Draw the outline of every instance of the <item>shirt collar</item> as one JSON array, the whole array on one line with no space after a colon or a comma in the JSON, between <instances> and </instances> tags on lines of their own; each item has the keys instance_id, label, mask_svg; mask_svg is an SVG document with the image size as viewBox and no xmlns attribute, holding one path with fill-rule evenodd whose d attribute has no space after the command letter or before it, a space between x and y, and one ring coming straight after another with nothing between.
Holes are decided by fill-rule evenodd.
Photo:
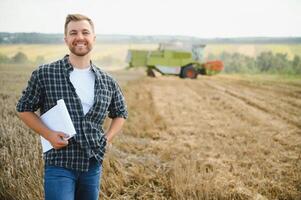
<instances>
[{"instance_id":1,"label":"shirt collar","mask_svg":"<svg viewBox=\"0 0 301 200\"><path fill-rule=\"evenodd\" d=\"M62 60L62 61L67 73L69 74L72 70L73 72L73 67L69 61L69 55L65 55L63 59Z\"/></svg>"},{"instance_id":2,"label":"shirt collar","mask_svg":"<svg viewBox=\"0 0 301 200\"><path fill-rule=\"evenodd\" d=\"M73 67L69 60L69 55L67 55L69 54L65 55L62 61L63 61L63 65L64 65L66 70L68 74L72 71L73 71ZM90 59L90 65L93 72L95 73L97 72L96 67L92 62Z\"/></svg>"}]
</instances>

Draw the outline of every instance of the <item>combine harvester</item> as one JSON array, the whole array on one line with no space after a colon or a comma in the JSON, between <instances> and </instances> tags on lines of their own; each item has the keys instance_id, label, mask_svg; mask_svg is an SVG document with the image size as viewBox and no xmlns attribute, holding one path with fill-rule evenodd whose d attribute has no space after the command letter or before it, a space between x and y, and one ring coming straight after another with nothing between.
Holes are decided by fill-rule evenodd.
<instances>
[{"instance_id":1,"label":"combine harvester","mask_svg":"<svg viewBox=\"0 0 301 200\"><path fill-rule=\"evenodd\" d=\"M155 77L158 72L163 75L176 75L182 78L186 78L197 79L198 74L205 75L214 75L222 71L224 67L223 61L218 60L202 62L203 55L203 51L206 45L184 45L180 43L175 43L173 44L160 44L158 50L136 50L130 49L128 52L127 61L129 64L129 68L138 67L142 66L147 68L147 75L150 76Z\"/></svg>"}]
</instances>

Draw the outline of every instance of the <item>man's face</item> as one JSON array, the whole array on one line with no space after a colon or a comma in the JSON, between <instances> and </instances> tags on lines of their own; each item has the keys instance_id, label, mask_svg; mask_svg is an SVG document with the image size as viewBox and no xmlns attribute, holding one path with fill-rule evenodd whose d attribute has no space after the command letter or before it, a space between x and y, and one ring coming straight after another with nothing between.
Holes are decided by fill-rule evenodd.
<instances>
[{"instance_id":1,"label":"man's face","mask_svg":"<svg viewBox=\"0 0 301 200\"><path fill-rule=\"evenodd\" d=\"M72 21L68 23L65 38L65 42L71 52L72 53L77 56L84 56L88 54L92 49L96 38L91 26L88 21L84 20L80 21Z\"/></svg>"}]
</instances>

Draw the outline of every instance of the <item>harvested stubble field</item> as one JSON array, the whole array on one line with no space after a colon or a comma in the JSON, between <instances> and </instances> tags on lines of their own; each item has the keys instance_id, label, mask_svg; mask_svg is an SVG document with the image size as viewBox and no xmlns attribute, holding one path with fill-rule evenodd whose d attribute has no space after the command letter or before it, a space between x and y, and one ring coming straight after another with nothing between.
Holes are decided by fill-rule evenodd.
<instances>
[{"instance_id":1,"label":"harvested stubble field","mask_svg":"<svg viewBox=\"0 0 301 200\"><path fill-rule=\"evenodd\" d=\"M112 147L108 149L104 163L101 199L301 199L301 80L283 80L225 75L210 77L200 77L196 80L183 80L176 77L168 77L148 78L136 71L121 71L112 73L122 84L129 108L129 117L123 131L115 140ZM43 162L41 158L41 150L38 136L23 125L17 117L15 111L15 104L30 74L31 68L9 67L1 66L0 101L1 110L0 121L0 199L23 199L30 200L43 198Z\"/></svg>"}]
</instances>

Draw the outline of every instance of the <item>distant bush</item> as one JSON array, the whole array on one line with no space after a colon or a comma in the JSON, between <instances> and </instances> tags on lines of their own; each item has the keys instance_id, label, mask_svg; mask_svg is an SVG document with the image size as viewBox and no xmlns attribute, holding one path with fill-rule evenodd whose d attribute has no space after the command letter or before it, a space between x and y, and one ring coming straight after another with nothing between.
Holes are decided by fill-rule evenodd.
<instances>
[{"instance_id":1,"label":"distant bush","mask_svg":"<svg viewBox=\"0 0 301 200\"><path fill-rule=\"evenodd\" d=\"M19 52L11 58L11 62L14 63L19 63L17 64L25 63L29 63L28 57L23 52Z\"/></svg>"},{"instance_id":2,"label":"distant bush","mask_svg":"<svg viewBox=\"0 0 301 200\"><path fill-rule=\"evenodd\" d=\"M247 56L242 54L236 53L231 54L223 51L220 55L209 54L208 57L209 60L218 59L222 60L225 66L224 73L262 73L285 74L301 74L301 59L299 56L295 56L293 60L288 60L287 54L279 53L274 54L269 51L267 52L263 52L255 58Z\"/></svg>"},{"instance_id":3,"label":"distant bush","mask_svg":"<svg viewBox=\"0 0 301 200\"><path fill-rule=\"evenodd\" d=\"M36 59L32 61L31 59L30 61L26 54L20 51L13 55L15 56L9 57L3 54L0 54L0 64L35 64L39 65L45 63L46 61L44 57L40 55L36 57Z\"/></svg>"}]
</instances>

